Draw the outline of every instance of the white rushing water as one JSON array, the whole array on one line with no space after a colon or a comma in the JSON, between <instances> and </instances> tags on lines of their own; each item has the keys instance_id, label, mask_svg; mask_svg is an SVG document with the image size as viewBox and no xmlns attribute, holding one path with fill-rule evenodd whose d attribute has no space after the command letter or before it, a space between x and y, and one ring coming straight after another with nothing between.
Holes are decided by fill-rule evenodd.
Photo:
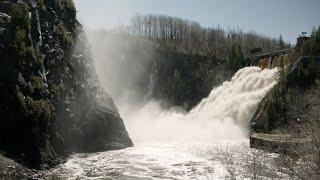
<instances>
[{"instance_id":1,"label":"white rushing water","mask_svg":"<svg viewBox=\"0 0 320 180\"><path fill-rule=\"evenodd\" d=\"M160 105L160 102L150 101L138 110L134 109L132 112L128 107L122 109L120 104L120 110L126 122L126 126L134 142L158 141L165 142L178 142L205 141L210 142L214 140L240 140L247 139L249 122L258 107L259 103L271 88L276 84L277 75L278 69L268 69L262 70L257 67L247 67L238 71L231 80L212 90L209 96L201 101L197 106L188 113L182 111L176 108L169 110L163 110Z\"/></svg>"},{"instance_id":2,"label":"white rushing water","mask_svg":"<svg viewBox=\"0 0 320 180\"><path fill-rule=\"evenodd\" d=\"M214 141L210 143L148 143L136 144L134 147L121 150L88 154L74 154L66 163L45 174L47 179L111 179L118 180L163 179L179 179L183 180L190 179L207 179L211 180L220 179L279 179L288 178L288 176L280 172L276 165L276 160L279 156L277 154L265 153L258 150L252 149L245 143L241 143L237 141Z\"/></svg>"},{"instance_id":3,"label":"white rushing water","mask_svg":"<svg viewBox=\"0 0 320 180\"><path fill-rule=\"evenodd\" d=\"M278 69L268 69L262 70L257 67L247 67L238 71L231 80L212 90L209 96L201 101L201 103L188 113L176 108L169 110L162 109L159 102L150 101L137 110L124 105L119 107L130 135L135 143L134 147L121 150L87 154L73 154L66 163L47 173L47 178L70 179L156 179L222 179L280 178L288 177L279 172L276 165L278 154L266 153L250 148L248 141L248 131L249 121L255 112L261 100L276 83Z\"/></svg>"}]
</instances>

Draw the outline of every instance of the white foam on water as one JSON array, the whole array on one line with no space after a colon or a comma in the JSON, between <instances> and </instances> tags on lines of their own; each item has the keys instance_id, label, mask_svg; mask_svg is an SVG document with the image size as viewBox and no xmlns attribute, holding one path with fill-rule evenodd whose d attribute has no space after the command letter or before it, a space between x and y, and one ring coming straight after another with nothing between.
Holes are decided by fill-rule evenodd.
<instances>
[{"instance_id":1,"label":"white foam on water","mask_svg":"<svg viewBox=\"0 0 320 180\"><path fill-rule=\"evenodd\" d=\"M212 90L209 96L201 101L197 106L188 113L178 110L174 108L170 110L165 110L161 107L160 102L154 101L149 102L139 109L130 111L130 108L126 107L124 111L119 105L121 113L126 122L126 126L134 142L154 141L158 142L161 141L165 142L176 141L208 141L228 139L229 140L243 140L247 138L248 132L249 122L257 109L259 104L263 98L276 83L278 74L278 69L261 69L257 67L245 67L237 72L231 80Z\"/></svg>"}]
</instances>

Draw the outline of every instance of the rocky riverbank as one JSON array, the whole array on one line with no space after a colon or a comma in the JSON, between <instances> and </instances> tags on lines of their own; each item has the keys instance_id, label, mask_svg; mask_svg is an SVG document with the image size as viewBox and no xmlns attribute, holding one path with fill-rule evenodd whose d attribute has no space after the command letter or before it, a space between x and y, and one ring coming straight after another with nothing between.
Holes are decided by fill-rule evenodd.
<instances>
[{"instance_id":1,"label":"rocky riverbank","mask_svg":"<svg viewBox=\"0 0 320 180\"><path fill-rule=\"evenodd\" d=\"M5 179L3 180L10 179L33 179L31 178L37 176L37 172L36 170L32 170L25 167L16 162L11 159L5 157L1 155L0 156L0 179Z\"/></svg>"}]
</instances>

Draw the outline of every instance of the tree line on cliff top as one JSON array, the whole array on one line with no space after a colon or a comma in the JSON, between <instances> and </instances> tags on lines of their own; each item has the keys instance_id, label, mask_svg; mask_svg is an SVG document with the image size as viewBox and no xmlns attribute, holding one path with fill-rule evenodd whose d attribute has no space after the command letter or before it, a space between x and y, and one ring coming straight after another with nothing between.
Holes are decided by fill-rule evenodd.
<instances>
[{"instance_id":1,"label":"tree line on cliff top","mask_svg":"<svg viewBox=\"0 0 320 180\"><path fill-rule=\"evenodd\" d=\"M169 16L161 15L140 15L138 14L131 18L131 23L127 26L121 27L116 31L127 39L132 45L132 41L141 42L147 42L148 50L153 45L154 53L152 61L155 65L156 70L151 72L155 78L153 97L167 100L173 105L179 105L184 106L187 110L191 108L210 93L212 87L216 86L229 79L238 70L250 64L246 57L251 54L252 49L258 49L265 52L274 50L288 46L285 42L280 43L279 39L269 37L252 32L246 32L239 28L225 30L219 26L215 27L203 27L197 22ZM137 48L136 54L142 53L141 48ZM147 83L150 79L150 75L145 75Z\"/></svg>"}]
</instances>

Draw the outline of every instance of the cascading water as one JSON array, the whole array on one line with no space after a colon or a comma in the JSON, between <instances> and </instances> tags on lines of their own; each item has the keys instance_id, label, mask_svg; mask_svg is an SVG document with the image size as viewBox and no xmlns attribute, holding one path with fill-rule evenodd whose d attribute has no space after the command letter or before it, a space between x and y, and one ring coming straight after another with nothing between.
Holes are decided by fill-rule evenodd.
<instances>
[{"instance_id":1,"label":"cascading water","mask_svg":"<svg viewBox=\"0 0 320 180\"><path fill-rule=\"evenodd\" d=\"M37 3L36 3L32 0L27 1L29 2L30 6L31 6L33 11L35 14L35 18L37 29L38 37L36 37L37 40L36 45L36 49L40 50L39 49L41 45L42 47L42 35L40 21L39 12L38 8L39 8Z\"/></svg>"},{"instance_id":2,"label":"cascading water","mask_svg":"<svg viewBox=\"0 0 320 180\"><path fill-rule=\"evenodd\" d=\"M238 71L234 76L230 82L225 82L220 86L213 89L208 97L204 99L193 109L188 113L182 111L177 109L165 110L162 109L159 102L151 101L138 111L128 112L123 112L124 119L126 119L127 128L134 141L138 142L149 141L211 141L219 139L243 139L247 137L249 121L255 112L261 100L266 94L276 83L277 69L268 69L262 70L257 67L247 67Z\"/></svg>"},{"instance_id":3,"label":"cascading water","mask_svg":"<svg viewBox=\"0 0 320 180\"><path fill-rule=\"evenodd\" d=\"M267 93L277 82L278 69L268 69L262 70L257 67L247 67L238 71L231 80L212 90L209 96L201 101L197 106L188 113L176 108L169 110L162 109L159 102L151 101L138 110L134 107L130 112L128 106L120 106L120 112L126 121L126 126L135 144L134 147L122 150L90 154L74 154L67 162L49 173L47 177L64 178L82 178L86 179L95 178L134 179L222 179L229 178L233 179L252 178L257 177L255 167L259 168L260 178L272 177L277 178L287 177L285 174L278 172L274 160L279 155L266 153L249 148L247 138L249 121L258 107L259 103Z\"/></svg>"},{"instance_id":4,"label":"cascading water","mask_svg":"<svg viewBox=\"0 0 320 180\"><path fill-rule=\"evenodd\" d=\"M249 122L258 107L259 103L271 88L276 84L278 69L261 69L257 67L247 67L238 71L231 80L213 88L210 94L189 112L177 107L164 109L161 102L150 99L160 70L156 63L154 50L149 42L131 40L126 36L105 33L93 32L87 32L92 49L95 66L99 79L104 87L112 96L124 121L129 134L135 145L131 148L120 150L89 154L74 154L67 162L48 173L48 177L91 179L89 178L126 179L208 179L241 178L253 178L252 162L257 167L263 167L260 173L264 177L271 177L280 178L284 176L278 173L274 164L275 154L267 154L249 147L248 138L248 130Z\"/></svg>"}]
</instances>

